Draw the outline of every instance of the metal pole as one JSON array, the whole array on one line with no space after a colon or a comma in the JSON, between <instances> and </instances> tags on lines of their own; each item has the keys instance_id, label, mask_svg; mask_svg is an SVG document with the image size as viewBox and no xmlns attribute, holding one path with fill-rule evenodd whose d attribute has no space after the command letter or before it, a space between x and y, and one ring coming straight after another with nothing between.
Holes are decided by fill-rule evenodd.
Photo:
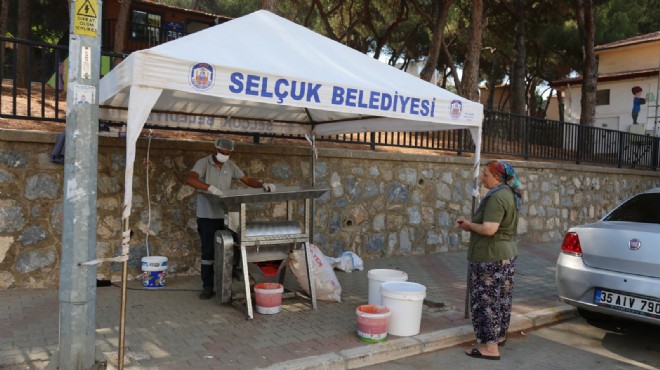
<instances>
[{"instance_id":1,"label":"metal pole","mask_svg":"<svg viewBox=\"0 0 660 370\"><path fill-rule=\"evenodd\" d=\"M102 6L100 1L79 1L72 1L70 11L69 60L67 96L67 114L65 134L64 190L59 300L60 304L59 335L59 353L57 357L58 369L87 369L95 365L96 266L81 264L96 259L96 200L98 161L98 102L97 95L100 71L100 23Z\"/></svg>"},{"instance_id":2,"label":"metal pole","mask_svg":"<svg viewBox=\"0 0 660 370\"><path fill-rule=\"evenodd\" d=\"M121 293L120 316L119 334L118 349L118 370L123 370L124 368L125 335L126 312L127 290L128 261L122 261L122 278ZM124 222L123 229L126 233L129 229L129 221L127 217Z\"/></svg>"},{"instance_id":3,"label":"metal pole","mask_svg":"<svg viewBox=\"0 0 660 370\"><path fill-rule=\"evenodd\" d=\"M468 260L467 268L466 289L464 309L464 318L470 318L470 277L471 273L470 268L470 263ZM476 192L479 187L479 182L478 178L479 170L480 163L475 162L473 169L473 191ZM472 217L476 214L477 205L475 193L472 197ZM475 157L477 154L477 149L479 148L475 148Z\"/></svg>"},{"instance_id":4,"label":"metal pole","mask_svg":"<svg viewBox=\"0 0 660 370\"><path fill-rule=\"evenodd\" d=\"M464 311L464 318L466 319L470 318L470 278L471 272L470 267L470 263L468 260L467 265L466 290L465 296ZM472 215L476 214L475 210L476 204L476 198L473 194L472 201ZM477 189L478 180L474 180L473 183L474 189Z\"/></svg>"},{"instance_id":5,"label":"metal pole","mask_svg":"<svg viewBox=\"0 0 660 370\"><path fill-rule=\"evenodd\" d=\"M317 151L316 144L315 135L311 135L311 139L312 149L311 148L312 156L312 164L311 168L312 176L312 188L315 188L316 184L315 175L317 158L316 157ZM315 199L311 199L310 215L311 213L310 222L310 238L309 236L310 243L314 243L314 233L315 229L314 225L315 215Z\"/></svg>"}]
</instances>

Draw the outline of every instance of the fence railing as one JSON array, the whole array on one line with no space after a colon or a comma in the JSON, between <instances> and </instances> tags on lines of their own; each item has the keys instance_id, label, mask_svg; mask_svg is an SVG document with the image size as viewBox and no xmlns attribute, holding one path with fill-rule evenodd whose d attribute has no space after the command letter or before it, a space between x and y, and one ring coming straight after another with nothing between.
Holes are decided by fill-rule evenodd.
<instances>
[{"instance_id":1,"label":"fence railing","mask_svg":"<svg viewBox=\"0 0 660 370\"><path fill-rule=\"evenodd\" d=\"M67 68L68 46L62 45L57 45L0 36L0 59L2 63L0 70L0 78L2 91L0 97L0 118L43 121L45 125L49 122L66 122L66 78ZM102 75L111 70L124 55L108 52L102 52L101 65L100 71Z\"/></svg>"},{"instance_id":2,"label":"fence railing","mask_svg":"<svg viewBox=\"0 0 660 370\"><path fill-rule=\"evenodd\" d=\"M502 157L518 157L526 160L531 159L561 161L590 164L642 168L656 170L660 165L660 138L594 127L486 110L484 116L482 142L482 153ZM68 54L68 47L5 37L0 37L0 54L3 62L0 74L2 89L0 96L0 118L5 119L41 121L45 126L51 122L66 122L66 58ZM375 132L326 136L317 137L318 141L365 145L373 149L378 146L414 148L454 152L460 155L474 152L474 143L468 130L449 130L443 131L410 133L394 132ZM107 73L124 56L102 51L101 74ZM244 133L231 133L250 136L258 143L260 137L290 138L304 140L303 136ZM177 128L154 126L145 126L152 128L177 130Z\"/></svg>"}]
</instances>

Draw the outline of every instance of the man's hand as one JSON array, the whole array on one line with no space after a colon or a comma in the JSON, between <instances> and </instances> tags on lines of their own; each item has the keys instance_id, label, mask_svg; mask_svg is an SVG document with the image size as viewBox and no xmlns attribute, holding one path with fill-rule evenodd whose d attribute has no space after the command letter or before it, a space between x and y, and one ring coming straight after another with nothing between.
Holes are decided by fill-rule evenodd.
<instances>
[{"instance_id":1,"label":"man's hand","mask_svg":"<svg viewBox=\"0 0 660 370\"><path fill-rule=\"evenodd\" d=\"M275 192L276 190L276 186L274 184L268 183L263 183L263 189L267 192Z\"/></svg>"},{"instance_id":2,"label":"man's hand","mask_svg":"<svg viewBox=\"0 0 660 370\"><path fill-rule=\"evenodd\" d=\"M209 185L208 189L206 190L210 193L217 196L221 196L225 194L222 191L216 187L212 185Z\"/></svg>"}]
</instances>

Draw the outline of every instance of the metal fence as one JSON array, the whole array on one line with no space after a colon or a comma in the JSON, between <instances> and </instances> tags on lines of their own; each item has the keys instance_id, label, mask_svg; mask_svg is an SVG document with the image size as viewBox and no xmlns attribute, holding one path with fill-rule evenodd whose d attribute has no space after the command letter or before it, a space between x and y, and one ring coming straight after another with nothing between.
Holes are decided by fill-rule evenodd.
<instances>
[{"instance_id":1,"label":"metal fence","mask_svg":"<svg viewBox=\"0 0 660 370\"><path fill-rule=\"evenodd\" d=\"M0 70L1 91L0 98L0 118L11 119L40 121L46 124L53 122L66 122L66 96L66 73L68 66L68 45L57 45L0 36L0 59L2 63ZM101 65L101 73L105 74L126 56L109 52L102 52Z\"/></svg>"},{"instance_id":2,"label":"metal fence","mask_svg":"<svg viewBox=\"0 0 660 370\"><path fill-rule=\"evenodd\" d=\"M660 162L660 138L531 117L486 110L484 116L482 142L482 153L502 157L518 157L524 159L548 160L611 166L640 168L656 170ZM46 125L51 122L66 122L65 91L68 47L5 37L0 37L2 64L0 71L2 90L0 97L0 118L39 121ZM392 132L376 132L325 136L317 137L319 141L364 145L374 149L379 146L414 148L454 152L460 155L474 152L474 143L468 130L449 130L445 131L412 133ZM101 74L107 73L124 56L102 51ZM292 138L304 140L303 136L244 133L231 132L253 137L256 143L262 137ZM145 126L151 128L177 130L177 128L154 126Z\"/></svg>"}]
</instances>

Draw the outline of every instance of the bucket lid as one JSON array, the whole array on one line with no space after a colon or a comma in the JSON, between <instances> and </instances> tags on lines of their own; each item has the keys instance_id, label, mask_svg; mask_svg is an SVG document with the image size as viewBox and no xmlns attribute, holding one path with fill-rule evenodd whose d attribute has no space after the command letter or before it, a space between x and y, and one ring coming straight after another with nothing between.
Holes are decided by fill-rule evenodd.
<instances>
[{"instance_id":1,"label":"bucket lid","mask_svg":"<svg viewBox=\"0 0 660 370\"><path fill-rule=\"evenodd\" d=\"M403 281L407 280L408 276L406 272L400 270L386 269L373 269L368 271L368 279L379 280L385 279L392 280L396 280Z\"/></svg>"},{"instance_id":2,"label":"bucket lid","mask_svg":"<svg viewBox=\"0 0 660 370\"><path fill-rule=\"evenodd\" d=\"M412 282L403 282L391 281L382 283L381 288L381 294L390 298L413 299L413 300L424 299L426 295L426 288L424 285Z\"/></svg>"},{"instance_id":3,"label":"bucket lid","mask_svg":"<svg viewBox=\"0 0 660 370\"><path fill-rule=\"evenodd\" d=\"M143 262L156 263L167 262L168 258L163 256L144 256L146 257L142 257L141 260Z\"/></svg>"}]
</instances>

